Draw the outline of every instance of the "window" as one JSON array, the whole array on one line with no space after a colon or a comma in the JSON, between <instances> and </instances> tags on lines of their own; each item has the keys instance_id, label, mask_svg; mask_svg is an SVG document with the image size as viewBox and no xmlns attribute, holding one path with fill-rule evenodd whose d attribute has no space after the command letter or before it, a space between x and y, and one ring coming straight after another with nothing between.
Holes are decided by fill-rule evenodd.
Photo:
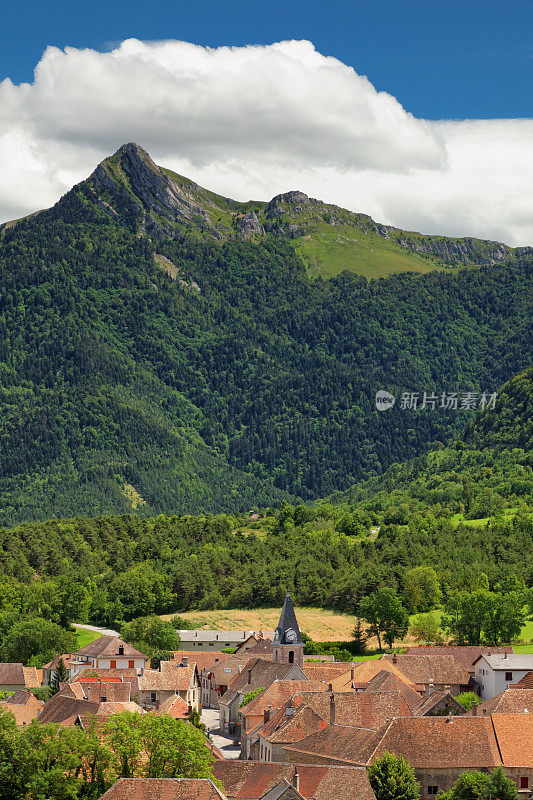
<instances>
[{"instance_id":1,"label":"window","mask_svg":"<svg viewBox=\"0 0 533 800\"><path fill-rule=\"evenodd\" d=\"M508 671L508 672L505 673L505 680L508 681L512 681L513 677L513 673Z\"/></svg>"},{"instance_id":2,"label":"window","mask_svg":"<svg viewBox=\"0 0 533 800\"><path fill-rule=\"evenodd\" d=\"M427 790L428 795L436 795L438 792L438 786L436 785L428 785Z\"/></svg>"},{"instance_id":3,"label":"window","mask_svg":"<svg viewBox=\"0 0 533 800\"><path fill-rule=\"evenodd\" d=\"M151 702L156 702L157 696L156 692L151 692L151 697L150 695Z\"/></svg>"},{"instance_id":4,"label":"window","mask_svg":"<svg viewBox=\"0 0 533 800\"><path fill-rule=\"evenodd\" d=\"M294 651L289 651L289 658L288 660L290 664L293 664L294 662Z\"/></svg>"},{"instance_id":5,"label":"window","mask_svg":"<svg viewBox=\"0 0 533 800\"><path fill-rule=\"evenodd\" d=\"M528 789L529 787L529 781L527 776L521 776L520 779L520 788L523 789Z\"/></svg>"},{"instance_id":6,"label":"window","mask_svg":"<svg viewBox=\"0 0 533 800\"><path fill-rule=\"evenodd\" d=\"M134 660L129 660L128 663L128 667L130 668L134 668Z\"/></svg>"},{"instance_id":7,"label":"window","mask_svg":"<svg viewBox=\"0 0 533 800\"><path fill-rule=\"evenodd\" d=\"M116 660L111 660L110 663L110 668L112 669L116 669Z\"/></svg>"}]
</instances>

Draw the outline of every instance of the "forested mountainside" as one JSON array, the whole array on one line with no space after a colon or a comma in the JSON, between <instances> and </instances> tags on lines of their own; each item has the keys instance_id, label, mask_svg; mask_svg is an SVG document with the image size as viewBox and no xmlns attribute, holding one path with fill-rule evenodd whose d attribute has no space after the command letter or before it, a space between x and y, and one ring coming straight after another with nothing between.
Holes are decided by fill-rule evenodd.
<instances>
[{"instance_id":1,"label":"forested mountainside","mask_svg":"<svg viewBox=\"0 0 533 800\"><path fill-rule=\"evenodd\" d=\"M432 451L401 464L394 464L380 476L364 481L343 493L337 492L330 498L335 503L355 505L361 513L379 512L387 522L406 524L412 516L429 506L437 516L447 511L459 513L467 520L475 520L496 515L509 507L522 508L530 506L533 493L532 453L533 437L533 368L529 368L514 377L498 391L495 407L473 416L458 437L446 446L437 443Z\"/></svg>"},{"instance_id":2,"label":"forested mountainside","mask_svg":"<svg viewBox=\"0 0 533 800\"><path fill-rule=\"evenodd\" d=\"M155 518L142 518L137 515L110 515L28 523L0 531L0 598L11 614L44 615L57 622L70 613L72 619L89 619L107 624L148 614L186 610L280 605L288 586L296 603L355 611L360 598L384 586L403 591L409 571L424 565L434 570L445 602L457 591L473 591L480 587L522 586L533 582L532 483L531 462L521 448L507 449L507 436L525 427L532 394L530 370L510 382L500 393L499 443L483 439L491 412L479 413L467 436L480 444L467 445L465 433L448 448L430 454L425 465L420 462L396 477L401 489L387 488L378 483L358 499L300 505L283 504L280 509L267 509L253 522L245 515L160 515ZM482 502L492 503L488 522L470 526L469 518L479 521ZM0 636L12 617L0 617ZM519 413L515 418L506 412L511 406Z\"/></svg>"},{"instance_id":3,"label":"forested mountainside","mask_svg":"<svg viewBox=\"0 0 533 800\"><path fill-rule=\"evenodd\" d=\"M531 341L528 323L532 259L527 253L505 251L506 263L465 270L437 270L425 275L404 274L373 281L346 271L327 280L310 277L293 241L265 228L248 238L237 207L215 216L226 201L189 182L177 183L134 147L128 147L72 190L53 209L4 227L0 233L0 523L137 509L140 513L234 511L320 497L381 473L390 465L420 455L435 441L444 442L467 422L469 412L442 409L375 411L375 391L491 391L526 366Z\"/></svg>"}]
</instances>

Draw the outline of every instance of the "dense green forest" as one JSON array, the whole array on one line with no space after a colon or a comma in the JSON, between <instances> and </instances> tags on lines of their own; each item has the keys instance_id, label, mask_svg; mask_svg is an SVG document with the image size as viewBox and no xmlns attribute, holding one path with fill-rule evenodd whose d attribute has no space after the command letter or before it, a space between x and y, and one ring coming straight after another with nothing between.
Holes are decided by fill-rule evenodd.
<instances>
[{"instance_id":1,"label":"dense green forest","mask_svg":"<svg viewBox=\"0 0 533 800\"><path fill-rule=\"evenodd\" d=\"M51 209L0 231L0 524L81 514L187 512L242 512L251 508L313 500L380 474L393 464L417 457L464 425L472 412L438 409L375 411L375 391L491 391L527 365L532 257L495 266L423 275L406 274L373 281L347 272L327 280L309 278L301 259L290 244L266 233L259 241L223 240L184 233L150 238L128 223L129 205L115 223L101 208L105 200L82 183Z\"/></svg>"},{"instance_id":2,"label":"dense green forest","mask_svg":"<svg viewBox=\"0 0 533 800\"><path fill-rule=\"evenodd\" d=\"M194 609L233 608L281 605L288 587L296 603L363 614L364 601L385 587L402 598L407 610L424 612L443 604L450 616L451 631L474 592L480 604L510 603L515 633L520 630L521 610L533 584L532 457L517 445L532 413L532 369L511 379L500 391L496 408L479 414L453 442L405 465L393 466L380 478L365 482L344 493L306 505L283 502L279 507L264 508L257 516L161 514L153 518L130 514L31 522L0 530L0 657L41 663L57 649L70 650L68 623L90 620L111 626L152 614L174 613ZM501 628L486 630L486 640L501 642ZM416 597L423 585L424 604Z\"/></svg>"}]
</instances>

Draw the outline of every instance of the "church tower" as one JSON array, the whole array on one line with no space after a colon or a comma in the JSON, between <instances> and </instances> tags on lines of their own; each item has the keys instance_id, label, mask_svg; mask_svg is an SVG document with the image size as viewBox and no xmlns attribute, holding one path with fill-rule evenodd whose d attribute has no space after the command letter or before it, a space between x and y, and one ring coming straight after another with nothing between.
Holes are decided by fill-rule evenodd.
<instances>
[{"instance_id":1,"label":"church tower","mask_svg":"<svg viewBox=\"0 0 533 800\"><path fill-rule=\"evenodd\" d=\"M274 661L289 664L296 664L303 668L303 650L304 646L289 592L287 592L278 625L275 631L273 642Z\"/></svg>"}]
</instances>

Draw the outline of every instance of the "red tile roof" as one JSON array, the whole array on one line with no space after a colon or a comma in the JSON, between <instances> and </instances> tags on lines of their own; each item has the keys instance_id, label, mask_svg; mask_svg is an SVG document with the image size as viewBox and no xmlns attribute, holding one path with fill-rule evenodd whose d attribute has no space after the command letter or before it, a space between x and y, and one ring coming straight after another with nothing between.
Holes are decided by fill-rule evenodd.
<instances>
[{"instance_id":1,"label":"red tile roof","mask_svg":"<svg viewBox=\"0 0 533 800\"><path fill-rule=\"evenodd\" d=\"M177 779L173 778L162 779L152 778L122 778L102 796L100 800L219 800L226 796L214 785L211 780L186 778Z\"/></svg>"},{"instance_id":2,"label":"red tile roof","mask_svg":"<svg viewBox=\"0 0 533 800\"><path fill-rule=\"evenodd\" d=\"M216 762L213 766L214 777L221 782L229 800L257 800L284 779L291 783L296 768L293 764L268 763L233 760L227 760L222 762ZM354 767L340 767L297 765L299 779L299 792L308 800L375 800L365 769Z\"/></svg>"},{"instance_id":3,"label":"red tile roof","mask_svg":"<svg viewBox=\"0 0 533 800\"><path fill-rule=\"evenodd\" d=\"M4 685L21 686L25 686L26 684L24 670L22 663L1 662L0 665L0 684Z\"/></svg>"},{"instance_id":4,"label":"red tile roof","mask_svg":"<svg viewBox=\"0 0 533 800\"><path fill-rule=\"evenodd\" d=\"M221 663L228 659L228 654L220 651L195 652L180 650L176 651L173 651L171 655L171 660L181 664L184 658L187 659L189 665L195 663L199 672L200 672L204 669L210 669L216 664Z\"/></svg>"},{"instance_id":5,"label":"red tile roof","mask_svg":"<svg viewBox=\"0 0 533 800\"><path fill-rule=\"evenodd\" d=\"M438 646L416 646L407 648L405 655L452 655L464 669L473 674L475 670L473 665L480 655L495 653L503 653L514 654L514 649L510 646L503 647L483 646L462 646L444 645Z\"/></svg>"},{"instance_id":6,"label":"red tile roof","mask_svg":"<svg viewBox=\"0 0 533 800\"><path fill-rule=\"evenodd\" d=\"M497 739L503 765L509 767L524 767L533 768L533 713L527 714L496 714L491 717Z\"/></svg>"},{"instance_id":7,"label":"red tile roof","mask_svg":"<svg viewBox=\"0 0 533 800\"><path fill-rule=\"evenodd\" d=\"M508 688L511 689L533 689L533 671L530 671L520 680L515 684L510 684Z\"/></svg>"},{"instance_id":8,"label":"red tile roof","mask_svg":"<svg viewBox=\"0 0 533 800\"><path fill-rule=\"evenodd\" d=\"M276 680L259 695L254 698L244 706L240 708L241 715L245 717L262 715L268 708L279 709L286 704L291 697L298 691L327 692L327 685L323 683L311 681L293 680Z\"/></svg>"},{"instance_id":9,"label":"red tile roof","mask_svg":"<svg viewBox=\"0 0 533 800\"><path fill-rule=\"evenodd\" d=\"M517 688L505 690L491 699L482 703L477 706L475 716L495 714L518 714L529 713L533 714L533 689L524 689ZM469 712L469 715L473 715L472 708Z\"/></svg>"},{"instance_id":10,"label":"red tile roof","mask_svg":"<svg viewBox=\"0 0 533 800\"><path fill-rule=\"evenodd\" d=\"M470 672L463 668L452 655L415 655L401 654L399 655L386 655L379 659L382 663L386 661L393 664L411 683L427 685L432 682L435 684L468 685L470 678Z\"/></svg>"},{"instance_id":11,"label":"red tile roof","mask_svg":"<svg viewBox=\"0 0 533 800\"><path fill-rule=\"evenodd\" d=\"M82 656L93 658L132 658L147 659L147 656L123 640L118 637L112 636L102 636L72 654L73 657ZM119 652L119 648L122 648L122 652Z\"/></svg>"},{"instance_id":12,"label":"red tile roof","mask_svg":"<svg viewBox=\"0 0 533 800\"><path fill-rule=\"evenodd\" d=\"M172 695L160 704L152 713L155 713L159 715L168 714L176 719L186 719L189 712L189 706L179 695Z\"/></svg>"},{"instance_id":13,"label":"red tile roof","mask_svg":"<svg viewBox=\"0 0 533 800\"><path fill-rule=\"evenodd\" d=\"M301 691L294 695L293 702L297 705L308 705L325 721L329 723L331 718L331 697L335 698L335 724L341 725L357 726L367 728L378 729L386 721L399 716L412 716L412 712L400 691L368 692L347 692L321 693Z\"/></svg>"},{"instance_id":14,"label":"red tile roof","mask_svg":"<svg viewBox=\"0 0 533 800\"><path fill-rule=\"evenodd\" d=\"M185 667L180 666L180 664L172 661L163 661L160 666L160 670L145 669L142 675L138 679L139 691L185 691L190 688L193 684L197 675L197 671L195 663Z\"/></svg>"}]
</instances>

